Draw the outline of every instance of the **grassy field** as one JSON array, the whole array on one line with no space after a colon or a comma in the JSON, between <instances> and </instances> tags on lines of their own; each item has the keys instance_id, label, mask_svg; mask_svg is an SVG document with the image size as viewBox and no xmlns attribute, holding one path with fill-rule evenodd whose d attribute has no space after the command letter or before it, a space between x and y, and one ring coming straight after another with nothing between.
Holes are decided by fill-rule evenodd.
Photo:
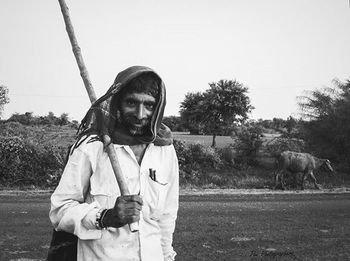
<instances>
[{"instance_id":1,"label":"grassy field","mask_svg":"<svg viewBox=\"0 0 350 261\"><path fill-rule=\"evenodd\" d=\"M198 143L204 145L211 146L212 142L212 136L206 135L190 135L186 133L175 132L173 135L175 139L183 141L187 143ZM217 136L216 139L216 145L219 149L220 148L226 147L233 143L233 139L229 136Z\"/></svg>"},{"instance_id":2,"label":"grassy field","mask_svg":"<svg viewBox=\"0 0 350 261\"><path fill-rule=\"evenodd\" d=\"M76 130L66 127L56 127L54 128L47 128L47 134L46 139L54 141L57 144L62 144L63 146L67 146L73 142L74 142ZM195 143L199 143L203 145L211 146L212 142L212 136L206 135L190 135L186 133L174 132L173 135L174 139L180 140L191 144ZM219 148L226 147L233 143L233 139L228 136L217 136L216 139L217 147Z\"/></svg>"},{"instance_id":3,"label":"grassy field","mask_svg":"<svg viewBox=\"0 0 350 261\"><path fill-rule=\"evenodd\" d=\"M176 261L230 261L237 260L241 261L286 260L350 260L350 193L313 193L307 191L303 193L294 193L242 194L237 193L233 194L183 194L180 198L180 208L174 238L174 247L178 254ZM2 193L0 197L0 261L45 260L51 237L52 229L48 219L49 201L49 194L28 194L24 193L7 195Z\"/></svg>"}]
</instances>

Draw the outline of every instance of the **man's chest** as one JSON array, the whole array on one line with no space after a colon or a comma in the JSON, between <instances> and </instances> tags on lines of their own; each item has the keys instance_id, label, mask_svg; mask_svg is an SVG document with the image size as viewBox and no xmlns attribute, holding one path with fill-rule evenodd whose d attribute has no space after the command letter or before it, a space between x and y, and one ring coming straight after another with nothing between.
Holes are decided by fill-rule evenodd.
<instances>
[{"instance_id":1,"label":"man's chest","mask_svg":"<svg viewBox=\"0 0 350 261\"><path fill-rule=\"evenodd\" d=\"M142 161L142 160L145 153L145 151L147 147L147 145L145 144L139 144L141 145L136 145L130 146L130 148L134 154L136 159L139 164L140 166Z\"/></svg>"}]
</instances>

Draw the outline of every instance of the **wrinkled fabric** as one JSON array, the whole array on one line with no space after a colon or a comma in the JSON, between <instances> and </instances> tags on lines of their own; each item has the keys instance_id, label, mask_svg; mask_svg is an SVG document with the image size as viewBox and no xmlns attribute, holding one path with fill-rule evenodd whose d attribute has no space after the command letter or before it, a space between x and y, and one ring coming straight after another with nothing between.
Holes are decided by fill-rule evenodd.
<instances>
[{"instance_id":1,"label":"wrinkled fabric","mask_svg":"<svg viewBox=\"0 0 350 261\"><path fill-rule=\"evenodd\" d=\"M114 207L115 202L120 193L108 156L101 142L90 142L94 138L90 136L84 140L80 146L75 149L68 161L60 182L51 197L50 219L56 230L61 230L73 233L78 236L78 261L108 260L123 261L169 261L174 260L176 254L172 246L172 240L178 208L179 185L178 162L173 145L165 146L156 146L151 142L147 147L140 166L129 145L114 145L121 169L125 177L131 194L140 194L144 203L139 224L139 232L131 233L127 225L120 228L108 228L100 231L95 228L96 213L101 208L110 208ZM157 175L153 178L149 175L151 168Z\"/></svg>"},{"instance_id":2,"label":"wrinkled fabric","mask_svg":"<svg viewBox=\"0 0 350 261\"><path fill-rule=\"evenodd\" d=\"M116 144L127 145L146 144L153 143L157 146L166 146L172 144L172 137L170 129L162 123L163 114L166 102L166 97L165 86L162 80L155 71L147 67L141 66L132 66L121 72L117 76L113 84L106 93L95 102L94 102L82 121L78 131L78 137L80 138L84 136L93 134L96 135L99 140L103 140L103 135L108 135L112 138L112 142ZM116 113L111 111L112 105L112 100L114 96L119 94L122 89L127 87L128 82L138 76L145 73L153 74L160 82L159 91L159 96L151 121L150 129L142 136L132 136L123 130L122 126L118 126L121 128L116 128ZM79 146L80 142L75 144Z\"/></svg>"}]
</instances>

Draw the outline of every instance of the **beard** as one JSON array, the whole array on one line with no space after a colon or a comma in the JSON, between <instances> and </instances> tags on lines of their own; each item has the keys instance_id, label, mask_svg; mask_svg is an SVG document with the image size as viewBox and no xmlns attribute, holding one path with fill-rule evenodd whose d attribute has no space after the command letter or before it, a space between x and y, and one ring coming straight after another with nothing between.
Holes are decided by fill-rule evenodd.
<instances>
[{"instance_id":1,"label":"beard","mask_svg":"<svg viewBox=\"0 0 350 261\"><path fill-rule=\"evenodd\" d=\"M135 136L141 136L145 134L150 128L150 120L151 119L147 118L140 120L138 119L134 116L130 114L118 113L117 112L117 117L118 123L124 127L129 133L130 135Z\"/></svg>"}]
</instances>

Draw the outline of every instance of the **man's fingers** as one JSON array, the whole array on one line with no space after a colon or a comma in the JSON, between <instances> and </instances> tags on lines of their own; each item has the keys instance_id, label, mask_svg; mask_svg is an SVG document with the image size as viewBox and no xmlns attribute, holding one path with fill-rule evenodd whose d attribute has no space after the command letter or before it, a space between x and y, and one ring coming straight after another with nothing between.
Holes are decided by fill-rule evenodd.
<instances>
[{"instance_id":1,"label":"man's fingers","mask_svg":"<svg viewBox=\"0 0 350 261\"><path fill-rule=\"evenodd\" d=\"M138 209L136 210L141 211L142 207L142 205L137 202L128 202L124 204L125 209Z\"/></svg>"},{"instance_id":2,"label":"man's fingers","mask_svg":"<svg viewBox=\"0 0 350 261\"><path fill-rule=\"evenodd\" d=\"M124 198L122 199L128 202L136 202L142 206L143 205L143 201L141 197L138 195L125 195L120 197Z\"/></svg>"},{"instance_id":3,"label":"man's fingers","mask_svg":"<svg viewBox=\"0 0 350 261\"><path fill-rule=\"evenodd\" d=\"M139 216L140 214L140 210L138 210L134 208L129 208L131 209L125 209L124 214L126 216Z\"/></svg>"},{"instance_id":4,"label":"man's fingers","mask_svg":"<svg viewBox=\"0 0 350 261\"><path fill-rule=\"evenodd\" d=\"M128 216L126 219L126 223L129 223L127 224L138 222L140 220L140 216L138 215L134 215L132 216Z\"/></svg>"}]
</instances>

